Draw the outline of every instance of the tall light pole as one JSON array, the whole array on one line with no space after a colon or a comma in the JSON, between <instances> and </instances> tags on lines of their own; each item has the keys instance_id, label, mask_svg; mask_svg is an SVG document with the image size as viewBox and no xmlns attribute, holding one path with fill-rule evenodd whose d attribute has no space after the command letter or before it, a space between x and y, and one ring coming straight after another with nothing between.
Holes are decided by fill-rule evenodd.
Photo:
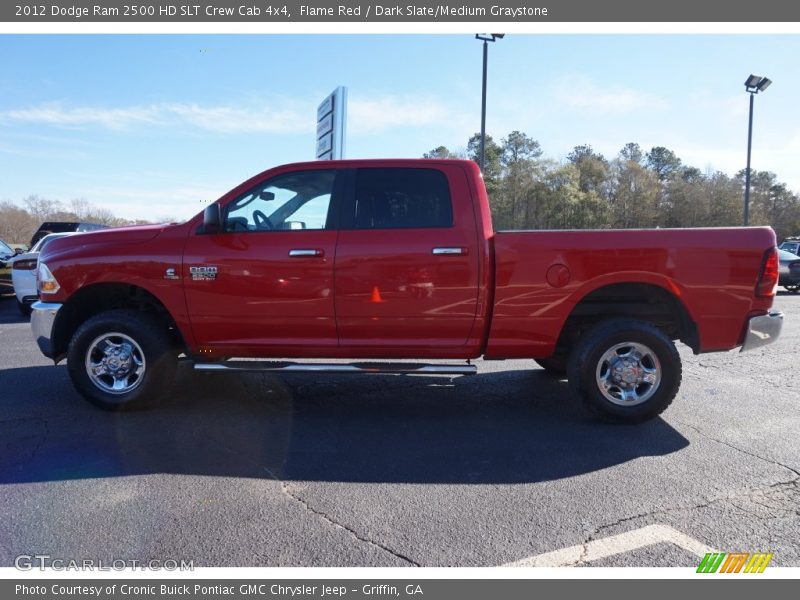
<instances>
[{"instance_id":1,"label":"tall light pole","mask_svg":"<svg viewBox=\"0 0 800 600\"><path fill-rule=\"evenodd\" d=\"M744 224L746 227L749 223L749 200L751 173L751 156L752 134L753 118L754 98L755 94L765 91L773 81L765 77L751 74L745 82L746 91L750 94L749 105L749 114L748 135L747 160L745 190L744 207Z\"/></svg>"},{"instance_id":2,"label":"tall light pole","mask_svg":"<svg viewBox=\"0 0 800 600\"><path fill-rule=\"evenodd\" d=\"M485 131L486 109L487 81L488 57L488 42L494 42L499 39L503 38L505 34L493 33L491 34L476 34L476 39L483 41L483 61L482 84L482 97L480 147L479 160L480 169L483 174L485 166Z\"/></svg>"}]
</instances>

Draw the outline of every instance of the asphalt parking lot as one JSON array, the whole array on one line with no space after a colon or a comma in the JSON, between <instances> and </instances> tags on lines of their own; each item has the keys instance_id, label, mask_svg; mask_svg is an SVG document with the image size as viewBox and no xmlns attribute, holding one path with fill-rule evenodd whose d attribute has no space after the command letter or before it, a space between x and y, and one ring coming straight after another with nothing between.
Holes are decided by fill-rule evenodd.
<instances>
[{"instance_id":1,"label":"asphalt parking lot","mask_svg":"<svg viewBox=\"0 0 800 600\"><path fill-rule=\"evenodd\" d=\"M440 377L198 374L183 369L174 393L152 411L113 415L93 408L74 392L63 364L55 367L39 354L26 321L19 317L12 299L0 300L0 566L13 566L16 555L40 553L67 559L187 559L199 566L495 566L509 563L596 566L696 566L704 550L774 553L772 565L800 566L800 410L800 295L779 294L775 305L787 314L783 335L776 344L745 354L734 352L694 356L683 347L684 381L679 396L663 417L641 426L613 426L592 421L568 395L565 382L552 379L530 361L480 362L477 376L450 379Z\"/></svg>"}]
</instances>

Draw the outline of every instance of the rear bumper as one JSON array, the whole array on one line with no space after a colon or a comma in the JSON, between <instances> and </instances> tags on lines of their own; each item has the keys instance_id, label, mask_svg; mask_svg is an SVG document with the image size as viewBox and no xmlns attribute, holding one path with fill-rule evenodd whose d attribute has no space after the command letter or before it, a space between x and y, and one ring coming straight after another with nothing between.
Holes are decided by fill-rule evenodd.
<instances>
[{"instance_id":1,"label":"rear bumper","mask_svg":"<svg viewBox=\"0 0 800 600\"><path fill-rule=\"evenodd\" d=\"M53 358L52 335L54 323L58 312L63 305L59 303L50 303L38 301L32 304L31 309L31 328L35 339L42 353L49 358Z\"/></svg>"},{"instance_id":2,"label":"rear bumper","mask_svg":"<svg viewBox=\"0 0 800 600\"><path fill-rule=\"evenodd\" d=\"M741 351L751 350L774 342L780 335L783 323L784 316L782 312L778 311L773 311L768 314L749 318L747 330Z\"/></svg>"}]
</instances>

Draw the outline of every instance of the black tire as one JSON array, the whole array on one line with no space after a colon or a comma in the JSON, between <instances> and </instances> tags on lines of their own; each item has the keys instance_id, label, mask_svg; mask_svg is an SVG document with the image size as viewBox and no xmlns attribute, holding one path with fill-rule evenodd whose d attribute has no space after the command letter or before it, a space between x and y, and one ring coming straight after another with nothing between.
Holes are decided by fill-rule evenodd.
<instances>
[{"instance_id":1,"label":"black tire","mask_svg":"<svg viewBox=\"0 0 800 600\"><path fill-rule=\"evenodd\" d=\"M32 309L30 304L24 303L16 299L18 309L21 315L27 317L31 315Z\"/></svg>"},{"instance_id":2,"label":"black tire","mask_svg":"<svg viewBox=\"0 0 800 600\"><path fill-rule=\"evenodd\" d=\"M150 316L133 310L110 310L90 318L79 327L70 341L67 357L68 371L75 387L90 403L107 410L125 410L143 408L169 393L175 378L178 350L170 338L167 328ZM90 375L86 355L91 352L89 359L92 363L102 362L102 370L115 368L122 364L122 370L117 370L118 378L110 374ZM118 379L122 379L127 389L108 391ZM143 367L140 374L135 373L137 365ZM108 352L101 351L100 347L107 348ZM113 356L118 349L121 353Z\"/></svg>"},{"instance_id":3,"label":"black tire","mask_svg":"<svg viewBox=\"0 0 800 600\"><path fill-rule=\"evenodd\" d=\"M607 421L632 424L650 420L663 412L676 396L681 382L681 361L673 341L657 328L648 323L632 319L614 318L599 323L582 335L572 351L568 364L568 376L571 387L591 413ZM651 379L636 383L640 378ZM637 359L637 352L643 358Z\"/></svg>"},{"instance_id":4,"label":"black tire","mask_svg":"<svg viewBox=\"0 0 800 600\"><path fill-rule=\"evenodd\" d=\"M549 375L560 378L566 378L567 374L567 368L568 356L555 355L547 358L534 359L536 363L544 369L547 373Z\"/></svg>"},{"instance_id":5,"label":"black tire","mask_svg":"<svg viewBox=\"0 0 800 600\"><path fill-rule=\"evenodd\" d=\"M797 294L800 290L800 284L796 285L792 285L784 286L787 291L793 294Z\"/></svg>"}]
</instances>

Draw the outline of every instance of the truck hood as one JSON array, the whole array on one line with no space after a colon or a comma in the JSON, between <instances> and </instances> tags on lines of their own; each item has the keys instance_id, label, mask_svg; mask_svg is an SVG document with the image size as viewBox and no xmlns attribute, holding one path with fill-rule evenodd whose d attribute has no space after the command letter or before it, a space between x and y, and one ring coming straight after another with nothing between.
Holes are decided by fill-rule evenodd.
<instances>
[{"instance_id":1,"label":"truck hood","mask_svg":"<svg viewBox=\"0 0 800 600\"><path fill-rule=\"evenodd\" d=\"M171 225L167 224L157 224L155 225L140 225L106 229L79 233L54 240L48 244L40 258L45 259L54 255L61 255L70 251L87 245L106 244L134 244L146 242L156 237L163 231Z\"/></svg>"}]
</instances>

